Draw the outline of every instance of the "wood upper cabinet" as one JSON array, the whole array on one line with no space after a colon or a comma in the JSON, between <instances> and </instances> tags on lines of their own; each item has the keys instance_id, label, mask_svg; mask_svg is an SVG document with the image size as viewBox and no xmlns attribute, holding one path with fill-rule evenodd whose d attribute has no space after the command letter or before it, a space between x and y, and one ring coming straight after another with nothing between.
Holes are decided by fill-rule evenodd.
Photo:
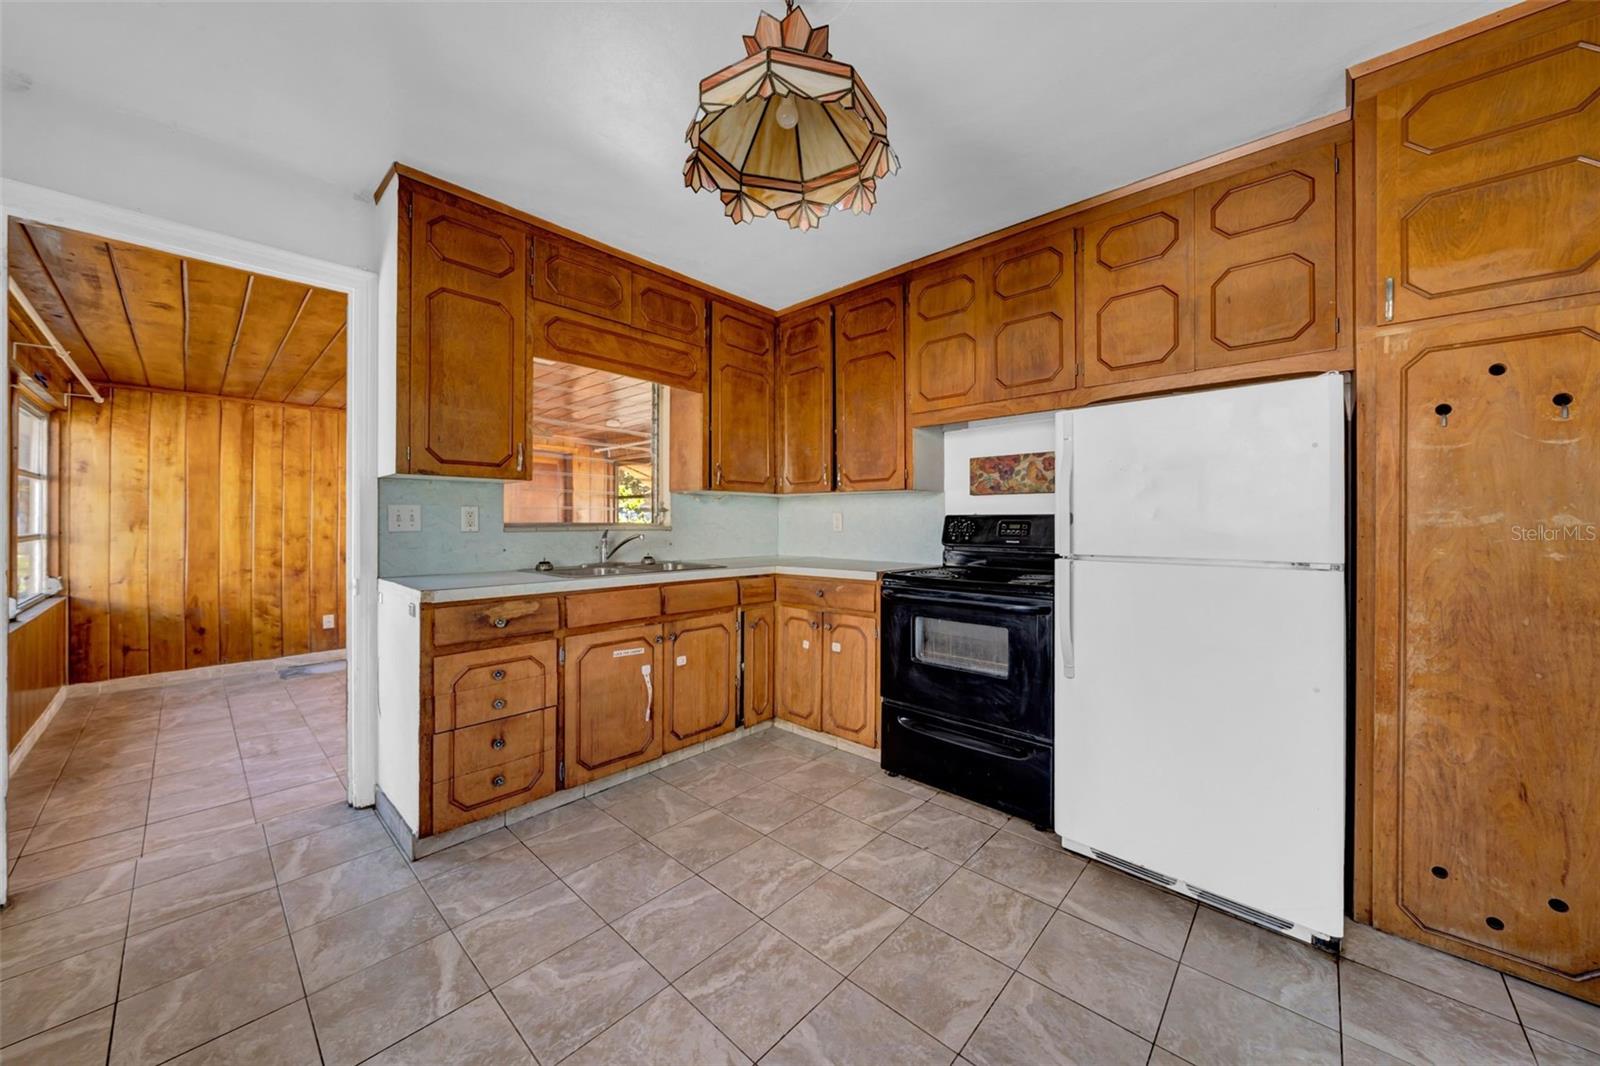
<instances>
[{"instance_id":1,"label":"wood upper cabinet","mask_svg":"<svg viewBox=\"0 0 1600 1066\"><path fill-rule=\"evenodd\" d=\"M730 491L775 492L777 480L774 424L775 349L774 320L716 302L713 306L711 357L711 488Z\"/></svg>"},{"instance_id":2,"label":"wood upper cabinet","mask_svg":"<svg viewBox=\"0 0 1600 1066\"><path fill-rule=\"evenodd\" d=\"M1197 368L1204 369L1332 349L1338 342L1337 280L1339 269L1336 178L1336 147L1330 144L1202 186L1195 191L1196 331L1194 360Z\"/></svg>"},{"instance_id":3,"label":"wood upper cabinet","mask_svg":"<svg viewBox=\"0 0 1600 1066\"><path fill-rule=\"evenodd\" d=\"M822 726L822 650L821 615L817 612L780 603L777 608L777 664L775 710L779 718L819 731Z\"/></svg>"},{"instance_id":4,"label":"wood upper cabinet","mask_svg":"<svg viewBox=\"0 0 1600 1066\"><path fill-rule=\"evenodd\" d=\"M849 295L833 304L834 336L834 428L835 488L842 490L890 490L907 488L904 312L902 284L898 281Z\"/></svg>"},{"instance_id":5,"label":"wood upper cabinet","mask_svg":"<svg viewBox=\"0 0 1600 1066\"><path fill-rule=\"evenodd\" d=\"M832 487L834 430L833 385L834 361L831 309L825 305L796 312L777 321L778 382L777 386L778 426L781 442L778 487L779 492L827 492Z\"/></svg>"},{"instance_id":6,"label":"wood upper cabinet","mask_svg":"<svg viewBox=\"0 0 1600 1066\"><path fill-rule=\"evenodd\" d=\"M769 720L773 717L776 664L776 606L769 602L756 606L748 606L743 609L742 625L743 693L744 720L747 725Z\"/></svg>"},{"instance_id":7,"label":"wood upper cabinet","mask_svg":"<svg viewBox=\"0 0 1600 1066\"><path fill-rule=\"evenodd\" d=\"M1187 372L1194 368L1192 259L1193 195L1189 192L1086 221L1083 236L1083 289L1084 383L1093 386Z\"/></svg>"},{"instance_id":8,"label":"wood upper cabinet","mask_svg":"<svg viewBox=\"0 0 1600 1066\"><path fill-rule=\"evenodd\" d=\"M703 349L706 342L707 301L702 293L652 274L635 272L633 284L633 301L631 321L635 327L658 335L670 337Z\"/></svg>"},{"instance_id":9,"label":"wood upper cabinet","mask_svg":"<svg viewBox=\"0 0 1600 1066\"><path fill-rule=\"evenodd\" d=\"M872 748L877 745L880 715L877 697L878 643L877 618L868 616L830 613L824 616L822 667L822 731Z\"/></svg>"},{"instance_id":10,"label":"wood upper cabinet","mask_svg":"<svg viewBox=\"0 0 1600 1066\"><path fill-rule=\"evenodd\" d=\"M1594 162L1600 149L1600 15L1589 5L1573 5L1571 21L1493 51L1467 48L1460 63L1434 62L1415 78L1377 92L1375 135L1376 306L1378 323L1406 321L1600 290L1600 167ZM1386 302L1386 286L1393 281L1392 309Z\"/></svg>"},{"instance_id":11,"label":"wood upper cabinet","mask_svg":"<svg viewBox=\"0 0 1600 1066\"><path fill-rule=\"evenodd\" d=\"M982 313L982 256L971 255L912 274L907 296L908 336L907 396L910 412L919 413L954 408L980 402L984 397L984 361L980 348Z\"/></svg>"},{"instance_id":12,"label":"wood upper cabinet","mask_svg":"<svg viewBox=\"0 0 1600 1066\"><path fill-rule=\"evenodd\" d=\"M1076 275L1073 229L1059 225L1028 232L962 258L912 274L907 301L909 350L908 393L911 412L920 413L1008 399L1057 393L1075 387L1077 376L1075 313Z\"/></svg>"},{"instance_id":13,"label":"wood upper cabinet","mask_svg":"<svg viewBox=\"0 0 1600 1066\"><path fill-rule=\"evenodd\" d=\"M503 479L526 479L527 387L527 232L519 223L408 181L401 188L402 350L405 354L410 407L401 421L405 434L399 468L411 473Z\"/></svg>"},{"instance_id":14,"label":"wood upper cabinet","mask_svg":"<svg viewBox=\"0 0 1600 1066\"><path fill-rule=\"evenodd\" d=\"M678 388L700 391L705 385L706 373L704 346L664 335L659 335L577 309L535 300L529 304L531 353L535 358L605 370Z\"/></svg>"},{"instance_id":15,"label":"wood upper cabinet","mask_svg":"<svg viewBox=\"0 0 1600 1066\"><path fill-rule=\"evenodd\" d=\"M634 277L631 268L620 260L590 248L540 233L535 239L533 294L536 299L584 311L617 323L631 324L634 295Z\"/></svg>"},{"instance_id":16,"label":"wood upper cabinet","mask_svg":"<svg viewBox=\"0 0 1600 1066\"><path fill-rule=\"evenodd\" d=\"M984 258L981 348L986 353L988 378L984 386L984 399L999 399L1057 393L1073 388L1077 377L1075 313L1076 294L1074 234L1070 227L1056 226L1041 232L1031 232L993 247Z\"/></svg>"},{"instance_id":17,"label":"wood upper cabinet","mask_svg":"<svg viewBox=\"0 0 1600 1066\"><path fill-rule=\"evenodd\" d=\"M647 624L566 638L563 677L565 784L570 787L655 759L663 753L663 717L665 702L661 624Z\"/></svg>"},{"instance_id":18,"label":"wood upper cabinet","mask_svg":"<svg viewBox=\"0 0 1600 1066\"><path fill-rule=\"evenodd\" d=\"M731 731L735 727L738 693L738 613L730 611L667 622L664 667L666 722L663 751L673 751Z\"/></svg>"}]
</instances>

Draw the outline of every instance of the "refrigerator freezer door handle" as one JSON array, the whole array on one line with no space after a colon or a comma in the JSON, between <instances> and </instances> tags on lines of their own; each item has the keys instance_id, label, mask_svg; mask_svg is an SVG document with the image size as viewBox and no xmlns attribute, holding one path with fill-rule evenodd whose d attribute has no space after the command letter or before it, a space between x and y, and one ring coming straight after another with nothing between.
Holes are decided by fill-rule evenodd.
<instances>
[{"instance_id":1,"label":"refrigerator freezer door handle","mask_svg":"<svg viewBox=\"0 0 1600 1066\"><path fill-rule=\"evenodd\" d=\"M1056 555L1067 556L1072 554L1073 535L1072 518L1073 434L1073 417L1071 412L1060 412L1057 416L1056 498Z\"/></svg>"},{"instance_id":2,"label":"refrigerator freezer door handle","mask_svg":"<svg viewBox=\"0 0 1600 1066\"><path fill-rule=\"evenodd\" d=\"M1056 623L1062 676L1069 679L1075 677L1074 642L1074 618L1072 588L1073 565L1070 560L1059 566L1060 576L1056 584Z\"/></svg>"}]
</instances>

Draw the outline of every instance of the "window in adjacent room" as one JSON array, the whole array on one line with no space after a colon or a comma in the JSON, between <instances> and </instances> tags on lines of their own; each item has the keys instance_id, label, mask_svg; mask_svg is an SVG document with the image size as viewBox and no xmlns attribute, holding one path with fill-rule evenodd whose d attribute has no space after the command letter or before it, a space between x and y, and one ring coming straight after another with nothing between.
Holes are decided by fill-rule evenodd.
<instances>
[{"instance_id":1,"label":"window in adjacent room","mask_svg":"<svg viewBox=\"0 0 1600 1066\"><path fill-rule=\"evenodd\" d=\"M666 387L607 371L535 359L529 454L530 479L506 484L504 491L504 522L507 527L570 525L643 527L667 525L665 470Z\"/></svg>"},{"instance_id":2,"label":"window in adjacent room","mask_svg":"<svg viewBox=\"0 0 1600 1066\"><path fill-rule=\"evenodd\" d=\"M46 413L28 401L19 399L15 409L15 551L13 567L13 600L19 605L45 594L48 563L49 501L49 438L50 422Z\"/></svg>"}]
</instances>

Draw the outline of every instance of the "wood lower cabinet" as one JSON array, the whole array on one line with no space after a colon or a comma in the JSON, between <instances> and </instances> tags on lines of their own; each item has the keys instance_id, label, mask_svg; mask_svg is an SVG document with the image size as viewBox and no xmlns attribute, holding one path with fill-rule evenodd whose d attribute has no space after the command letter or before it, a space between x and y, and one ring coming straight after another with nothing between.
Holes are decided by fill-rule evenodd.
<instances>
[{"instance_id":1,"label":"wood lower cabinet","mask_svg":"<svg viewBox=\"0 0 1600 1066\"><path fill-rule=\"evenodd\" d=\"M877 586L874 582L787 578L779 579L777 614L777 678L776 715L784 720L868 746L877 746L879 729ZM828 609L827 604L845 605L847 610Z\"/></svg>"},{"instance_id":2,"label":"wood lower cabinet","mask_svg":"<svg viewBox=\"0 0 1600 1066\"><path fill-rule=\"evenodd\" d=\"M1575 4L1548 17L1557 24L1533 35L1508 26L1501 48L1461 47L1436 57L1413 77L1376 93L1373 194L1376 220L1376 302L1379 322L1400 322L1600 291L1600 168L1595 161L1600 142L1600 110L1593 105L1600 90L1600 15L1592 5Z\"/></svg>"},{"instance_id":3,"label":"wood lower cabinet","mask_svg":"<svg viewBox=\"0 0 1600 1066\"><path fill-rule=\"evenodd\" d=\"M877 619L873 617L831 613L824 616L822 665L822 731L870 747L877 747L880 714L877 697L878 651Z\"/></svg>"},{"instance_id":4,"label":"wood lower cabinet","mask_svg":"<svg viewBox=\"0 0 1600 1066\"><path fill-rule=\"evenodd\" d=\"M742 667L742 700L744 723L750 725L771 720L774 715L774 692L776 668L776 609L772 602L743 608L741 627Z\"/></svg>"},{"instance_id":5,"label":"wood lower cabinet","mask_svg":"<svg viewBox=\"0 0 1600 1066\"><path fill-rule=\"evenodd\" d=\"M821 613L809 609L781 604L777 608L777 661L775 709L777 717L811 729L821 730L822 724Z\"/></svg>"},{"instance_id":6,"label":"wood lower cabinet","mask_svg":"<svg viewBox=\"0 0 1600 1066\"><path fill-rule=\"evenodd\" d=\"M519 480L527 476L527 230L513 221L408 180L400 191L402 269L399 353L408 387L402 412L399 469L408 473Z\"/></svg>"},{"instance_id":7,"label":"wood lower cabinet","mask_svg":"<svg viewBox=\"0 0 1600 1066\"><path fill-rule=\"evenodd\" d=\"M1564 989L1600 1001L1600 801L1595 772L1600 732L1594 701L1600 685L1600 437L1593 424L1600 393L1600 308L1594 307L1398 333L1375 342L1377 523L1375 632L1377 708L1374 757L1378 844L1375 859L1375 919L1385 928L1472 946L1572 984Z\"/></svg>"},{"instance_id":8,"label":"wood lower cabinet","mask_svg":"<svg viewBox=\"0 0 1600 1066\"><path fill-rule=\"evenodd\" d=\"M667 681L662 677L664 636L661 624L648 624L565 638L564 644L563 693L565 784L571 787L659 757L664 752L663 725Z\"/></svg>"},{"instance_id":9,"label":"wood lower cabinet","mask_svg":"<svg viewBox=\"0 0 1600 1066\"><path fill-rule=\"evenodd\" d=\"M903 283L897 281L858 292L834 303L833 399L835 488L842 491L878 491L908 488L904 313Z\"/></svg>"},{"instance_id":10,"label":"wood lower cabinet","mask_svg":"<svg viewBox=\"0 0 1600 1066\"><path fill-rule=\"evenodd\" d=\"M552 794L557 790L556 709L552 708L437 735L434 744L433 764L435 768L432 809L433 831L442 832ZM450 776L441 780L438 775L447 770Z\"/></svg>"},{"instance_id":11,"label":"wood lower cabinet","mask_svg":"<svg viewBox=\"0 0 1600 1066\"><path fill-rule=\"evenodd\" d=\"M777 482L774 426L776 363L774 356L774 321L719 303L713 305L711 355L711 488L728 491L775 492Z\"/></svg>"},{"instance_id":12,"label":"wood lower cabinet","mask_svg":"<svg viewBox=\"0 0 1600 1066\"><path fill-rule=\"evenodd\" d=\"M828 305L795 313L777 322L778 377L777 394L777 422L781 443L777 488L781 492L827 492L833 487L834 449L834 349L832 317Z\"/></svg>"},{"instance_id":13,"label":"wood lower cabinet","mask_svg":"<svg viewBox=\"0 0 1600 1066\"><path fill-rule=\"evenodd\" d=\"M663 751L674 751L733 730L738 712L738 663L739 639L737 611L726 612L674 620L665 624L664 701L666 721Z\"/></svg>"}]
</instances>

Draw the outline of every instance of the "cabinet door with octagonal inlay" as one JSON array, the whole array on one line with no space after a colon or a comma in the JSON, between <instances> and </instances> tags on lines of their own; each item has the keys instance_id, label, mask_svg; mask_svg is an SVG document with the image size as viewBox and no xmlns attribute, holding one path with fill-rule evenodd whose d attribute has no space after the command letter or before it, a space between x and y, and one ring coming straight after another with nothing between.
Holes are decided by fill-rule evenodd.
<instances>
[{"instance_id":1,"label":"cabinet door with octagonal inlay","mask_svg":"<svg viewBox=\"0 0 1600 1066\"><path fill-rule=\"evenodd\" d=\"M1478 55L1378 93L1376 127L1377 321L1406 321L1600 290L1600 88L1600 14L1592 14L1494 52Z\"/></svg>"},{"instance_id":2,"label":"cabinet door with octagonal inlay","mask_svg":"<svg viewBox=\"0 0 1600 1066\"><path fill-rule=\"evenodd\" d=\"M908 407L911 413L923 413L968 405L984 399L985 362L980 341L983 296L982 263L980 256L968 256L912 274L907 301L909 351L907 370Z\"/></svg>"},{"instance_id":3,"label":"cabinet door with octagonal inlay","mask_svg":"<svg viewBox=\"0 0 1600 1066\"><path fill-rule=\"evenodd\" d=\"M1335 146L1325 146L1203 186L1195 192L1196 367L1206 369L1331 349L1336 346L1337 205L1335 191Z\"/></svg>"},{"instance_id":4,"label":"cabinet door with octagonal inlay","mask_svg":"<svg viewBox=\"0 0 1600 1066\"><path fill-rule=\"evenodd\" d=\"M1057 227L1023 235L991 250L984 261L985 300L983 337L989 354L985 399L1005 399L1061 392L1075 387L1077 372L1075 353L1075 271L1072 228Z\"/></svg>"},{"instance_id":5,"label":"cabinet door with octagonal inlay","mask_svg":"<svg viewBox=\"0 0 1600 1066\"><path fill-rule=\"evenodd\" d=\"M409 473L504 479L526 478L526 376L527 234L516 222L408 183L402 190L402 211L410 207L410 222L404 226L409 285L402 293L408 313L409 412L402 411L402 423L410 428L404 468Z\"/></svg>"},{"instance_id":6,"label":"cabinet door with octagonal inlay","mask_svg":"<svg viewBox=\"0 0 1600 1066\"><path fill-rule=\"evenodd\" d=\"M1193 196L1186 193L1090 221L1085 227L1083 242L1083 379L1086 385L1100 385L1184 373L1193 369L1191 255Z\"/></svg>"}]
</instances>

